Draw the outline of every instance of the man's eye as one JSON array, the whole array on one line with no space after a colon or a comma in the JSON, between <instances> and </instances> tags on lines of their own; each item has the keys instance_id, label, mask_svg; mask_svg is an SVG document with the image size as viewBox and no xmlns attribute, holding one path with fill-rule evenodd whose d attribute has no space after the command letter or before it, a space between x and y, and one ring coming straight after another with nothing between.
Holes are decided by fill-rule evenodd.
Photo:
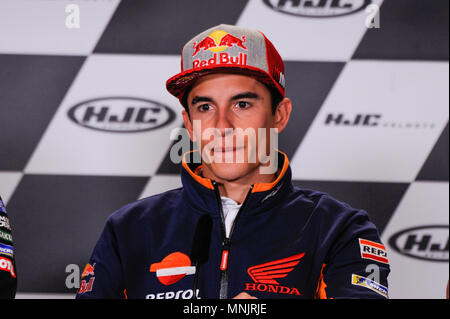
<instances>
[{"instance_id":1,"label":"man's eye","mask_svg":"<svg viewBox=\"0 0 450 319\"><path fill-rule=\"evenodd\" d=\"M245 109L251 106L252 105L248 102L244 101L239 101L236 105L237 107L241 109Z\"/></svg>"},{"instance_id":2,"label":"man's eye","mask_svg":"<svg viewBox=\"0 0 450 319\"><path fill-rule=\"evenodd\" d=\"M201 112L205 112L210 110L213 108L208 104L203 104L199 106L198 107L197 109Z\"/></svg>"}]
</instances>

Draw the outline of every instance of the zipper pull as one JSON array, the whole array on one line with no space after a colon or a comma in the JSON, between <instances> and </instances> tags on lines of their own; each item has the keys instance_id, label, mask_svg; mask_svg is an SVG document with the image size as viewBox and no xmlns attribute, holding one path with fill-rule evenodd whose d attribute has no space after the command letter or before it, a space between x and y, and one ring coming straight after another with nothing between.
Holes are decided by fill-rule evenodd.
<instances>
[{"instance_id":1,"label":"zipper pull","mask_svg":"<svg viewBox=\"0 0 450 319\"><path fill-rule=\"evenodd\" d=\"M229 248L230 244L230 240L227 238L225 238L222 245L223 249L222 252L222 256L220 265L220 269L224 272L227 268L228 264Z\"/></svg>"}]
</instances>

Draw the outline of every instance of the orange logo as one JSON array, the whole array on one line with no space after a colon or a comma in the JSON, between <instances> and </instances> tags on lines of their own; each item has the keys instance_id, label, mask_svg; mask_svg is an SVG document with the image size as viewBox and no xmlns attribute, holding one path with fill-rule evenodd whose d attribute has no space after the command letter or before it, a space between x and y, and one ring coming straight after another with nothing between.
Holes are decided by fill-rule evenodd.
<instances>
[{"instance_id":1,"label":"orange logo","mask_svg":"<svg viewBox=\"0 0 450 319\"><path fill-rule=\"evenodd\" d=\"M162 262L154 263L150 266L150 272L155 272L158 279L162 284L166 285L170 285L176 283L187 275L195 274L195 266L191 266L191 262L189 257L185 254L180 252L175 252L170 254L161 261Z\"/></svg>"},{"instance_id":2,"label":"orange logo","mask_svg":"<svg viewBox=\"0 0 450 319\"><path fill-rule=\"evenodd\" d=\"M301 253L293 256L255 266L248 268L248 273L255 283L246 283L245 290L251 290L256 291L288 294L301 295L297 288L292 288L280 286L277 280L278 279L286 277L298 264L305 253Z\"/></svg>"},{"instance_id":3,"label":"orange logo","mask_svg":"<svg viewBox=\"0 0 450 319\"><path fill-rule=\"evenodd\" d=\"M192 56L195 56L201 50L208 50L214 52L219 52L223 51L229 47L231 47L235 45L243 49L247 49L244 44L246 40L244 35L240 38L236 37L224 31L220 30L216 30L211 33L206 37L202 41L193 43L194 52Z\"/></svg>"}]
</instances>

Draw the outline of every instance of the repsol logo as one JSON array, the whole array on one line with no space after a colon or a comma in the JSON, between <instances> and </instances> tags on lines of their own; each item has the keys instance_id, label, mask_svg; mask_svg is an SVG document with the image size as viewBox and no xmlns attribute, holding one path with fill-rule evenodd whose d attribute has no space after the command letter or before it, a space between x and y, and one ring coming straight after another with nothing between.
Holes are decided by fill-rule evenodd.
<instances>
[{"instance_id":1,"label":"repsol logo","mask_svg":"<svg viewBox=\"0 0 450 319\"><path fill-rule=\"evenodd\" d=\"M449 260L448 256L449 252L449 225L429 225L427 226L422 226L410 228L397 232L389 238L389 244L394 250L403 255L418 259L441 262L448 262Z\"/></svg>"},{"instance_id":2,"label":"repsol logo","mask_svg":"<svg viewBox=\"0 0 450 319\"><path fill-rule=\"evenodd\" d=\"M68 112L68 117L75 123L83 127L102 131L123 133L132 132L139 132L157 129L169 124L175 119L175 113L171 108L155 101L145 99L129 97L104 97L89 100L79 103L70 108Z\"/></svg>"},{"instance_id":3,"label":"repsol logo","mask_svg":"<svg viewBox=\"0 0 450 319\"><path fill-rule=\"evenodd\" d=\"M364 9L367 5L371 4L371 0L264 0L264 3L271 8L276 11L292 15L305 17L322 18L342 16L358 12Z\"/></svg>"},{"instance_id":4,"label":"repsol logo","mask_svg":"<svg viewBox=\"0 0 450 319\"><path fill-rule=\"evenodd\" d=\"M175 291L161 292L163 293L150 294L146 295L145 299L190 299L192 298L194 293L192 289L187 289L189 290L181 290L174 292ZM199 296L199 291L197 288L197 298L201 299Z\"/></svg>"}]
</instances>

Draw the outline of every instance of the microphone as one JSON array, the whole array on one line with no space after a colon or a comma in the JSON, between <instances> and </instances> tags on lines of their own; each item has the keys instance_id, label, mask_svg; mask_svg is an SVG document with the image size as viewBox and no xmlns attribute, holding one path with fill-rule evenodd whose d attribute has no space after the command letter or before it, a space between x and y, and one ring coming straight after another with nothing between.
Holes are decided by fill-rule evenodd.
<instances>
[{"instance_id":1,"label":"microphone","mask_svg":"<svg viewBox=\"0 0 450 319\"><path fill-rule=\"evenodd\" d=\"M193 299L197 299L197 289L198 277L199 269L202 264L206 263L209 257L209 253L211 240L212 226L212 219L210 215L204 213L199 219L195 230L194 237L192 242L191 255L191 259L195 266L195 270L193 290Z\"/></svg>"}]
</instances>

